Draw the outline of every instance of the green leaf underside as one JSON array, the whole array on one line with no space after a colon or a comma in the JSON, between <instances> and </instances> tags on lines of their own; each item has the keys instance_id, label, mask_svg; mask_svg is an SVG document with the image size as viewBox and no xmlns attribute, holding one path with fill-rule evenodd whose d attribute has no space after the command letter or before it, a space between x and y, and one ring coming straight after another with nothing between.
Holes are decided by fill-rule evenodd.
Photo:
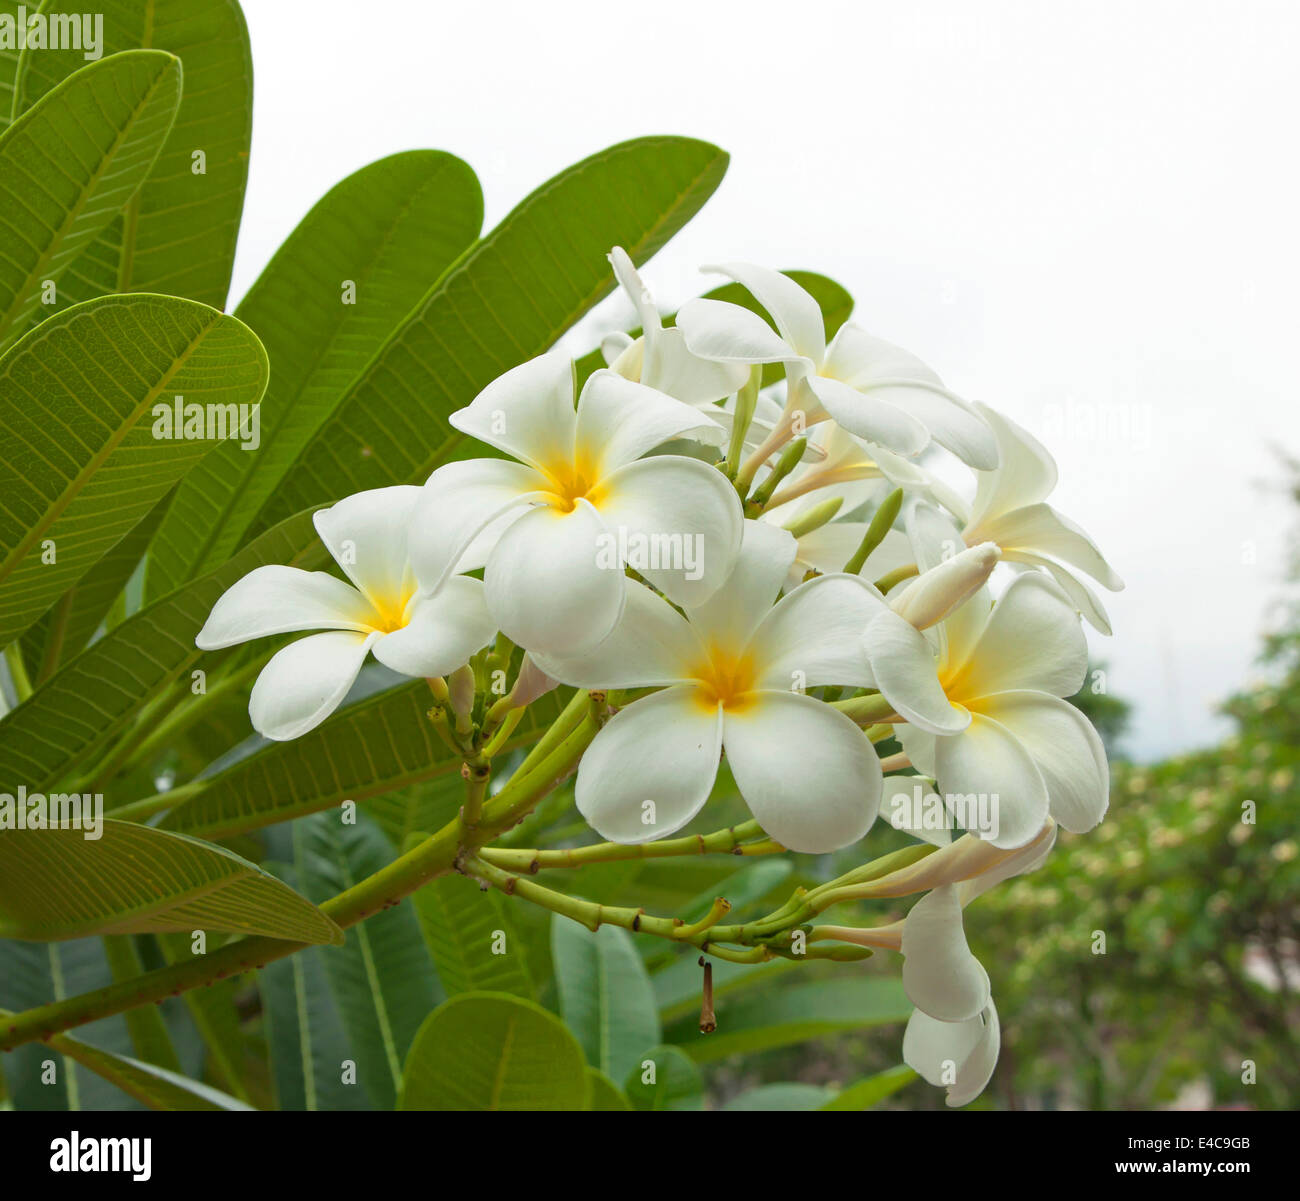
<instances>
[{"instance_id":1,"label":"green leaf underside","mask_svg":"<svg viewBox=\"0 0 1300 1201\"><path fill-rule=\"evenodd\" d=\"M703 1109L704 1085L698 1067L679 1047L662 1045L642 1051L628 1074L624 1090L634 1108L649 1111L690 1111Z\"/></svg>"},{"instance_id":2,"label":"green leaf underside","mask_svg":"<svg viewBox=\"0 0 1300 1201\"><path fill-rule=\"evenodd\" d=\"M615 926L601 926L595 933L558 914L552 920L552 948L562 1017L578 1039L589 1063L615 1080L625 1079L645 1049L661 1042L661 1031L649 977L627 931Z\"/></svg>"},{"instance_id":3,"label":"green leaf underside","mask_svg":"<svg viewBox=\"0 0 1300 1201\"><path fill-rule=\"evenodd\" d=\"M252 121L252 59L244 17L236 0L98 0L94 11L103 16L103 54L110 55L139 48L168 52L182 61L183 89L174 125L145 183L122 211L72 264L58 288L62 305L114 292L157 292L191 299L222 309L226 304L247 178ZM75 48L28 52L18 101L20 109L31 107L69 75L86 66L83 52ZM83 0L46 0L47 13L81 14L86 8ZM195 171L194 151L203 151L202 172Z\"/></svg>"},{"instance_id":4,"label":"green leaf underside","mask_svg":"<svg viewBox=\"0 0 1300 1201\"><path fill-rule=\"evenodd\" d=\"M622 245L637 262L649 258L697 212L720 182L728 156L716 146L686 138L651 137L615 145L566 170L536 190L451 268L358 378L331 417L307 445L264 508L254 529L263 528L286 512L355 491L398 483L422 483L435 466L457 455L463 436L449 427L447 417L511 367L548 349L556 338L614 286L606 255L612 245ZM475 442L464 453L491 453Z\"/></svg>"},{"instance_id":5,"label":"green leaf underside","mask_svg":"<svg viewBox=\"0 0 1300 1201\"><path fill-rule=\"evenodd\" d=\"M919 1077L918 1073L905 1065L899 1065L860 1080L847 1087L820 1107L826 1110L845 1110L860 1111L870 1108Z\"/></svg>"},{"instance_id":6,"label":"green leaf underside","mask_svg":"<svg viewBox=\"0 0 1300 1201\"><path fill-rule=\"evenodd\" d=\"M216 437L154 437L153 405L183 394L186 402L207 405L256 404L266 386L267 360L258 340L241 322L199 304L175 298L135 295L93 300L51 318L10 349L0 361L0 489L0 643L7 643L34 623L66 589L87 574L217 442Z\"/></svg>"},{"instance_id":7,"label":"green leaf underside","mask_svg":"<svg viewBox=\"0 0 1300 1201\"><path fill-rule=\"evenodd\" d=\"M35 791L65 777L69 767L121 729L142 707L204 657L193 642L219 595L249 571L266 563L311 564L321 555L309 512L291 518L249 545L223 567L135 614L79 655L0 722L0 781L23 781Z\"/></svg>"},{"instance_id":8,"label":"green leaf underside","mask_svg":"<svg viewBox=\"0 0 1300 1201\"><path fill-rule=\"evenodd\" d=\"M489 992L470 992L448 999L426 1019L416 1036L406 1061L400 1110L584 1110L589 1105L590 1085L581 1048L564 1024L537 1004L517 997Z\"/></svg>"},{"instance_id":9,"label":"green leaf underside","mask_svg":"<svg viewBox=\"0 0 1300 1201\"><path fill-rule=\"evenodd\" d=\"M438 151L414 151L379 160L340 182L321 199L281 247L235 313L261 337L274 368L261 411L261 446L251 453L233 442L216 450L186 478L151 553L146 595L153 597L224 561L243 541L258 512L271 499L283 475L340 402L349 384L445 269L480 235L483 206L481 191L473 171L457 157ZM355 304L343 304L342 281L355 284Z\"/></svg>"},{"instance_id":10,"label":"green leaf underside","mask_svg":"<svg viewBox=\"0 0 1300 1201\"><path fill-rule=\"evenodd\" d=\"M88 934L211 931L261 935L312 944L342 941L338 926L282 882L226 849L151 827L105 819L100 840L85 838L86 831L71 828L0 831L0 937L40 940L74 939Z\"/></svg>"},{"instance_id":11,"label":"green leaf underside","mask_svg":"<svg viewBox=\"0 0 1300 1201\"><path fill-rule=\"evenodd\" d=\"M592 1111L630 1111L633 1107L622 1091L602 1073L593 1068L587 1067L587 1078L590 1090L588 1109Z\"/></svg>"},{"instance_id":12,"label":"green leaf underside","mask_svg":"<svg viewBox=\"0 0 1300 1201\"><path fill-rule=\"evenodd\" d=\"M149 174L172 125L180 99L181 71L179 60L164 52L137 50L89 63L16 119L0 137L0 335L0 348L21 334L42 303L45 281L57 282L70 265L115 216Z\"/></svg>"}]
</instances>

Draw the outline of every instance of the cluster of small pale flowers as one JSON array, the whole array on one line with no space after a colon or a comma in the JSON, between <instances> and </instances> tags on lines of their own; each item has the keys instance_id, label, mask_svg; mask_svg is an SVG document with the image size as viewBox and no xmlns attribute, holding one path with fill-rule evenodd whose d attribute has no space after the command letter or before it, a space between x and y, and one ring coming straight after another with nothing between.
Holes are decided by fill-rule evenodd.
<instances>
[{"instance_id":1,"label":"cluster of small pale flowers","mask_svg":"<svg viewBox=\"0 0 1300 1201\"><path fill-rule=\"evenodd\" d=\"M359 492L314 515L317 532L347 578L272 564L254 570L219 598L197 641L206 650L293 631L320 630L277 651L256 680L249 705L253 726L270 740L294 739L320 724L344 700L368 655L408 677L452 675L500 633L525 650L529 676L592 690L646 690L605 723L578 765L576 806L601 837L628 844L665 836L691 822L710 796L723 754L750 812L772 838L793 851L826 853L861 840L890 795L893 823L942 848L898 875L896 896L926 892L897 926L839 932L844 939L901 950L913 1014L904 1037L904 1059L961 1105L982 1091L997 1060L999 1033L987 975L966 947L961 908L990 885L1039 865L1060 827L1083 832L1101 821L1109 796L1106 756L1092 725L1066 699L1083 685L1088 660L1079 615L1108 634L1107 615L1083 575L1114 591L1123 586L1084 531L1045 502L1057 481L1054 460L1030 434L986 406L963 401L911 354L846 323L829 340L819 303L788 276L747 264L717 267L769 314L708 297L689 301L665 327L626 253L616 247L610 262L641 317L642 335L605 338L605 362L575 393L573 362L554 351L511 369L450 418L453 428L500 453L441 465L424 484ZM889 778L861 722L811 689L867 690L904 749L884 762ZM848 572L874 509L901 488L899 522ZM970 504L920 462L952 456L976 476ZM956 820L919 822L906 790ZM995 599L987 581L1000 562L1011 579ZM765 503L747 510L740 495L751 482ZM987 798L977 821L956 802ZM754 393L763 365L775 382Z\"/></svg>"}]
</instances>

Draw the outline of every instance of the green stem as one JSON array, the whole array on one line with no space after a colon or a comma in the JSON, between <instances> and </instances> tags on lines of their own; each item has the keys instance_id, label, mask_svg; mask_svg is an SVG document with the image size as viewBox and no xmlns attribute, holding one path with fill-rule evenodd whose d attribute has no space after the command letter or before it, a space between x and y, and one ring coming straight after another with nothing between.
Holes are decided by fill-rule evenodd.
<instances>
[{"instance_id":1,"label":"green stem","mask_svg":"<svg viewBox=\"0 0 1300 1201\"><path fill-rule=\"evenodd\" d=\"M903 490L899 488L891 492L882 502L873 517L860 545L843 569L846 573L855 575L859 573L870 554L878 547L892 527L899 513L903 497Z\"/></svg>"},{"instance_id":2,"label":"green stem","mask_svg":"<svg viewBox=\"0 0 1300 1201\"><path fill-rule=\"evenodd\" d=\"M546 868L578 868L587 864L722 853L751 856L782 852L784 848L769 839L748 843L742 841L763 833L755 820L707 835L694 835L668 840L637 844L600 843L583 847L552 850L485 848L480 852L480 857L501 868L532 874Z\"/></svg>"}]
</instances>

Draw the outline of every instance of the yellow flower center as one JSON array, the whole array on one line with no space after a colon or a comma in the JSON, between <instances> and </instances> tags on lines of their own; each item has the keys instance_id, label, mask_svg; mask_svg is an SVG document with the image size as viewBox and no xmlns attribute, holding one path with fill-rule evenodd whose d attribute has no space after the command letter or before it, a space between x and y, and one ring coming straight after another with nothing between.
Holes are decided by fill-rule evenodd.
<instances>
[{"instance_id":1,"label":"yellow flower center","mask_svg":"<svg viewBox=\"0 0 1300 1201\"><path fill-rule=\"evenodd\" d=\"M597 503L600 473L597 462L591 456L580 451L569 461L557 461L547 466L546 475L551 486L549 493L550 503L558 510L565 513L572 512L579 499L586 499L593 504Z\"/></svg>"},{"instance_id":2,"label":"yellow flower center","mask_svg":"<svg viewBox=\"0 0 1300 1201\"><path fill-rule=\"evenodd\" d=\"M738 653L713 643L709 648L708 658L690 672L698 684L697 696L703 707L711 711L720 705L727 710L735 712L746 706L753 698L757 673L752 655L744 652Z\"/></svg>"},{"instance_id":3,"label":"yellow flower center","mask_svg":"<svg viewBox=\"0 0 1300 1201\"><path fill-rule=\"evenodd\" d=\"M415 591L414 586L397 594L368 598L372 607L362 620L374 631L387 634L403 628L407 625L406 609Z\"/></svg>"}]
</instances>

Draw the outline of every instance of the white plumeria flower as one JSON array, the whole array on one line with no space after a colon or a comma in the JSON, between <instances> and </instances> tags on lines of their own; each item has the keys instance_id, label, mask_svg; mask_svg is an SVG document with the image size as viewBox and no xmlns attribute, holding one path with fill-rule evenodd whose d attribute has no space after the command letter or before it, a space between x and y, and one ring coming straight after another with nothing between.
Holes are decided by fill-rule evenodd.
<instances>
[{"instance_id":1,"label":"white plumeria flower","mask_svg":"<svg viewBox=\"0 0 1300 1201\"><path fill-rule=\"evenodd\" d=\"M724 749L741 795L768 835L792 850L821 854L860 840L876 817L882 785L879 761L862 730L844 714L802 691L811 686L861 683L866 670L859 638L865 622L885 604L864 581L848 575L820 576L771 606L794 555L794 541L787 531L749 520L733 574L704 605L687 605L685 617L648 589L632 584L623 621L592 655L580 660L540 659L545 673L580 688L661 687L665 690L637 700L614 716L595 738L579 765L575 795L579 811L605 839L632 844L665 836L687 824L708 800Z\"/></svg>"},{"instance_id":2,"label":"white plumeria flower","mask_svg":"<svg viewBox=\"0 0 1300 1201\"><path fill-rule=\"evenodd\" d=\"M397 672L414 677L442 676L454 671L491 640L497 630L486 608L480 581L453 574L433 593L420 596L408 558L407 532L422 489L412 486L395 486L357 493L314 515L313 521L321 540L352 584L324 572L310 572L283 565L264 565L244 576L218 599L195 642L202 650L215 650L258 638L304 630L328 630L294 642L277 652L259 674L251 693L249 708L252 725L264 736L275 741L294 739L316 727L339 706L354 682L368 654Z\"/></svg>"},{"instance_id":3,"label":"white plumeria flower","mask_svg":"<svg viewBox=\"0 0 1300 1201\"><path fill-rule=\"evenodd\" d=\"M796 536L796 555L783 585L783 591L789 592L803 583L810 572L822 575L842 572L858 548L867 531L869 523L853 521L833 521ZM897 531L890 530L882 541L868 556L858 574L865 580L877 579L913 562L912 551L906 536ZM772 524L779 524L766 514L759 519Z\"/></svg>"},{"instance_id":4,"label":"white plumeria flower","mask_svg":"<svg viewBox=\"0 0 1300 1201\"><path fill-rule=\"evenodd\" d=\"M846 322L827 345L824 320L818 302L794 281L775 271L747 264L727 264L704 269L720 272L742 284L770 314L779 334L756 314L740 306L699 297L683 306L676 319L690 351L701 357L735 363L785 362L790 386L786 413L803 410L810 425L829 416L850 432L905 456L916 456L933 440L973 467L990 470L997 465L997 446L993 434L971 406L947 390L934 372L913 355Z\"/></svg>"},{"instance_id":5,"label":"white plumeria flower","mask_svg":"<svg viewBox=\"0 0 1300 1201\"><path fill-rule=\"evenodd\" d=\"M896 730L905 752L915 768L936 780L945 799L977 794L996 801L996 830L974 831L1004 849L1024 845L1040 830L1049 814L1067 830L1081 833L1100 823L1108 803L1108 767L1103 744L1084 714L1063 699L1079 691L1087 671L1087 651L1078 616L1061 589L1041 572L1019 575L995 605L984 588L943 622L938 657L928 639L891 610L873 619L863 638L875 683L906 723Z\"/></svg>"},{"instance_id":6,"label":"white plumeria flower","mask_svg":"<svg viewBox=\"0 0 1300 1201\"><path fill-rule=\"evenodd\" d=\"M744 365L711 361L691 354L679 329L664 326L652 297L627 254L621 247L614 247L608 257L617 279L636 309L641 321L642 333L636 340L623 333L608 335L602 340L601 349L608 365L621 375L697 407L709 405L734 393L746 382L749 372Z\"/></svg>"},{"instance_id":7,"label":"white plumeria flower","mask_svg":"<svg viewBox=\"0 0 1300 1201\"><path fill-rule=\"evenodd\" d=\"M1093 591L1077 576L1076 571L1091 576L1111 591L1121 591L1124 585L1083 529L1043 501L1057 485L1057 465L1047 449L1023 428L985 405L976 406L996 435L1001 456L999 466L993 471L979 473L976 495L969 513L953 498L939 497L961 519L960 529L941 511L923 503L909 509L906 526L923 567L954 542L970 545L990 540L1001 547L1006 560L1045 570L1055 578L1077 610L1098 630L1109 635L1111 629L1105 609Z\"/></svg>"},{"instance_id":8,"label":"white plumeria flower","mask_svg":"<svg viewBox=\"0 0 1300 1201\"><path fill-rule=\"evenodd\" d=\"M449 420L454 427L520 460L481 459L455 462L436 469L424 487L411 532L411 558L422 592L435 593L473 542L490 533L484 581L488 608L502 632L529 651L572 655L594 647L613 629L623 610L626 592L625 561L677 603L702 603L728 576L739 547L743 518L737 493L720 472L696 459L671 455L640 457L670 439L707 430L713 423L699 410L605 369L591 375L574 410L572 365L566 357L553 353L528 361L503 375Z\"/></svg>"}]
</instances>

